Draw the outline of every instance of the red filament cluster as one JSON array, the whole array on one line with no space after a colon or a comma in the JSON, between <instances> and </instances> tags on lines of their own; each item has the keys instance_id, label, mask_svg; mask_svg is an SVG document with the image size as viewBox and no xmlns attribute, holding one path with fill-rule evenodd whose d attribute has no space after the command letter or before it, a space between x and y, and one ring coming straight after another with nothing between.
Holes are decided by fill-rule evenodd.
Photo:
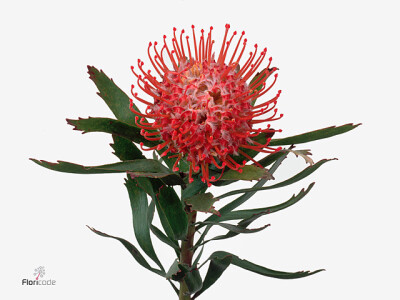
<instances>
[{"instance_id":1,"label":"red filament cluster","mask_svg":"<svg viewBox=\"0 0 400 300\"><path fill-rule=\"evenodd\" d=\"M209 175L209 165L212 164L223 171L226 167L240 172L246 161L238 163L231 157L241 155L258 164L241 149L250 149L266 153L271 153L281 149L268 148L269 139L265 145L251 139L261 133L268 133L277 131L269 128L269 123L266 129L253 128L258 124L280 119L282 115L277 115L276 103L280 93L266 102L253 106L252 101L268 92L276 82L277 74L274 75L273 82L267 87L266 80L278 69L269 67L272 60L250 84L246 83L261 65L267 53L266 47L257 56L258 48L257 43L245 63L238 68L247 44L247 39L243 39L243 31L235 47L232 42L237 34L235 30L228 39L229 25L227 24L221 48L217 58L213 50L212 27L207 35L201 29L201 34L196 40L196 33L192 25L192 40L181 31L180 37L176 37L176 28L173 29L172 45L168 46L165 35L161 50L157 49L157 42L149 44L148 53L151 64L162 80L157 80L150 70L145 71L143 62L138 60L139 73L132 67L132 72L137 78L137 86L152 98L152 102L145 100L132 90L133 97L147 106L145 113L136 111L131 104L131 111L140 117L136 117L136 125L142 129L141 133L147 140L160 142L157 146L145 149L141 143L142 150L163 150L161 155L177 158L173 170L178 171L178 163L183 158L189 162L189 182L193 182L193 174L200 171L202 180L208 184L219 179ZM228 62L227 53L230 48L232 53Z\"/></svg>"}]
</instances>

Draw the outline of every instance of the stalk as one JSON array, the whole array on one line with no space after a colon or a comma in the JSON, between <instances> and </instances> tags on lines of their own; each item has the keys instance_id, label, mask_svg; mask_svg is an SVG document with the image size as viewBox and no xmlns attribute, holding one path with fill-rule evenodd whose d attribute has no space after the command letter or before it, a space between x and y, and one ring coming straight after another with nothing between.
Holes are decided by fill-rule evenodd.
<instances>
[{"instance_id":1,"label":"stalk","mask_svg":"<svg viewBox=\"0 0 400 300\"><path fill-rule=\"evenodd\" d=\"M193 211L188 214L188 227L186 239L182 241L181 246L180 262L185 264L191 267L192 266L193 250L193 244L195 232L196 212L197 211ZM179 300L190 300L190 296L189 291L187 285L183 279L182 279L180 283ZM188 210L191 208L187 207L185 208Z\"/></svg>"}]
</instances>

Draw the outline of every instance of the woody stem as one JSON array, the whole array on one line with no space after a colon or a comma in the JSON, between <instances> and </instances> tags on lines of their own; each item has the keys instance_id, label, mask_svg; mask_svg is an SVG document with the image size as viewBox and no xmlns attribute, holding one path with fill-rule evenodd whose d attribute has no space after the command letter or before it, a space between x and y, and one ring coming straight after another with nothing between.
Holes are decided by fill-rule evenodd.
<instances>
[{"instance_id":1,"label":"woody stem","mask_svg":"<svg viewBox=\"0 0 400 300\"><path fill-rule=\"evenodd\" d=\"M196 212L197 211L193 211L188 213L188 228L186 238L182 240L181 247L180 262L189 266L190 267L192 266L193 248L193 243L195 232ZM190 300L190 293L186 282L182 279L180 283L179 300ZM189 207L186 207L187 211L191 211Z\"/></svg>"}]
</instances>

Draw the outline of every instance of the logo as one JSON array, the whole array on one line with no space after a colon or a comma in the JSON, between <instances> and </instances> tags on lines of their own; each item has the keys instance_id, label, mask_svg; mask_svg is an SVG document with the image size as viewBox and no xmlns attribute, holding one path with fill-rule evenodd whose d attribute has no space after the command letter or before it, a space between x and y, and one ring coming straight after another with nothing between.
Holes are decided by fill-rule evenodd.
<instances>
[{"instance_id":1,"label":"logo","mask_svg":"<svg viewBox=\"0 0 400 300\"><path fill-rule=\"evenodd\" d=\"M43 280L39 280L39 278L43 278L46 273L45 274L45 270L44 266L40 266L34 269L33 277L34 275L34 280L24 279L22 281L22 285L36 286L39 285L56 285L56 280L51 279Z\"/></svg>"}]
</instances>

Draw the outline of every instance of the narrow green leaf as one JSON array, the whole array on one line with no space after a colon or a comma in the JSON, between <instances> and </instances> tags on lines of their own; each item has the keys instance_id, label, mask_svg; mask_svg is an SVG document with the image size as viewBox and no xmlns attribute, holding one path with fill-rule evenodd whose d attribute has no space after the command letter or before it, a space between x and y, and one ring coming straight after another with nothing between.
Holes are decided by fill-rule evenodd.
<instances>
[{"instance_id":1,"label":"narrow green leaf","mask_svg":"<svg viewBox=\"0 0 400 300\"><path fill-rule=\"evenodd\" d=\"M225 214L219 219L222 221L233 220L251 218L256 215L263 213L270 214L282 210L291 206L295 204L303 198L313 187L315 183L313 182L308 186L306 190L302 189L298 194L299 195L294 195L287 201L277 205L262 208L243 210L232 211Z\"/></svg>"},{"instance_id":2,"label":"narrow green leaf","mask_svg":"<svg viewBox=\"0 0 400 300\"><path fill-rule=\"evenodd\" d=\"M164 277L165 276L165 272L151 267L140 253L136 247L131 244L131 243L124 239L106 234L95 229L91 227L87 226L90 230L97 234L101 236L115 239L122 243L125 248L130 252L133 257L140 265L149 270L159 275Z\"/></svg>"},{"instance_id":3,"label":"narrow green leaf","mask_svg":"<svg viewBox=\"0 0 400 300\"><path fill-rule=\"evenodd\" d=\"M146 146L151 147L157 145L158 143L153 141L149 141L143 137L140 133L141 129L118 120L107 118L96 118L90 117L86 119L80 118L77 120L67 119L67 123L74 126L74 130L82 131L82 133L96 132L100 132L107 133L123 137L134 142L138 144L142 143Z\"/></svg>"},{"instance_id":4,"label":"narrow green leaf","mask_svg":"<svg viewBox=\"0 0 400 300\"><path fill-rule=\"evenodd\" d=\"M204 193L207 189L208 188L206 183L204 183L197 177L195 177L193 182L187 185L185 189L182 189L182 197L180 197L184 200L191 197L195 195Z\"/></svg>"},{"instance_id":5,"label":"narrow green leaf","mask_svg":"<svg viewBox=\"0 0 400 300\"><path fill-rule=\"evenodd\" d=\"M204 280L202 288L191 298L195 299L199 296L216 282L227 268L228 268L232 261L232 256L227 256L223 258L214 257L209 259L210 261L209 267L206 275Z\"/></svg>"},{"instance_id":6,"label":"narrow green leaf","mask_svg":"<svg viewBox=\"0 0 400 300\"><path fill-rule=\"evenodd\" d=\"M338 127L334 126L329 127L309 132L302 134L289 137L280 139L272 139L269 144L271 146L277 146L297 144L304 143L321 139L327 138L347 132L356 128L362 124L355 124L349 123L351 124L346 124Z\"/></svg>"},{"instance_id":7,"label":"narrow green leaf","mask_svg":"<svg viewBox=\"0 0 400 300\"><path fill-rule=\"evenodd\" d=\"M182 271L181 270L179 267L179 261L175 259L171 266L166 274L166 278L169 279L171 279L177 281L181 280L184 277L185 273L186 272Z\"/></svg>"},{"instance_id":8,"label":"narrow green leaf","mask_svg":"<svg viewBox=\"0 0 400 300\"><path fill-rule=\"evenodd\" d=\"M192 211L210 212L214 214L219 216L220 215L213 205L218 199L214 198L214 196L210 193L204 193L202 194L198 194L188 198L183 201L191 208Z\"/></svg>"},{"instance_id":9,"label":"narrow green leaf","mask_svg":"<svg viewBox=\"0 0 400 300\"><path fill-rule=\"evenodd\" d=\"M128 177L125 182L125 185L128 191L129 196L132 210L133 223L134 231L136 238L140 246L147 255L164 271L164 269L155 252L153 246L150 235L150 232L148 216L148 209L147 194L138 186L136 182Z\"/></svg>"},{"instance_id":10,"label":"narrow green leaf","mask_svg":"<svg viewBox=\"0 0 400 300\"><path fill-rule=\"evenodd\" d=\"M246 229L250 224L260 217L264 215L268 214L268 211L264 211L256 214L254 214L246 219L244 219L238 223L237 227L240 228ZM220 240L231 238L236 236L240 234L242 232L229 231L229 232L223 235L220 235L203 242L203 245L211 241Z\"/></svg>"},{"instance_id":11,"label":"narrow green leaf","mask_svg":"<svg viewBox=\"0 0 400 300\"><path fill-rule=\"evenodd\" d=\"M256 187L245 189L237 190L229 192L217 197L219 199L220 199L233 195L241 193L256 192L263 190L267 190L272 189L283 187L294 183L308 176L314 172L321 166L325 163L332 160L336 160L334 159L324 159L320 161L313 165L308 167L299 173L292 177L284 181L274 185L265 187Z\"/></svg>"},{"instance_id":12,"label":"narrow green leaf","mask_svg":"<svg viewBox=\"0 0 400 300\"><path fill-rule=\"evenodd\" d=\"M221 216L233 210L244 203L256 193L256 191L250 191L252 192L247 192L233 201L229 203L220 209ZM286 152L283 156L279 157L271 167L269 171L272 175L280 165L285 158L287 157L288 153ZM269 179L260 179L253 187L254 189L262 187L268 180ZM205 221L218 221L219 217L213 215L206 219ZM203 225L199 225L197 229L201 228L202 226Z\"/></svg>"},{"instance_id":13,"label":"narrow green leaf","mask_svg":"<svg viewBox=\"0 0 400 300\"><path fill-rule=\"evenodd\" d=\"M143 178L136 178L139 186L151 197L154 202L162 225L165 232L170 240L177 244L178 244L174 236L174 233L165 214L165 213L160 204L156 195L160 189L163 185L161 181L157 179L149 178L141 177ZM175 194L173 198L179 198L172 188L170 192ZM158 238L160 237L155 233Z\"/></svg>"},{"instance_id":14,"label":"narrow green leaf","mask_svg":"<svg viewBox=\"0 0 400 300\"><path fill-rule=\"evenodd\" d=\"M258 232L271 225L265 225L259 228L250 229L244 228L244 227L226 223L216 222L211 222L207 221L209 222L200 222L200 224L211 225L217 225L229 230L230 231L240 234L241 233L253 233Z\"/></svg>"},{"instance_id":15,"label":"narrow green leaf","mask_svg":"<svg viewBox=\"0 0 400 300\"><path fill-rule=\"evenodd\" d=\"M180 248L177 242L176 241L171 239L163 233L160 229L153 225L150 225L150 229L155 236L161 241L173 248L179 256Z\"/></svg>"},{"instance_id":16,"label":"narrow green leaf","mask_svg":"<svg viewBox=\"0 0 400 300\"><path fill-rule=\"evenodd\" d=\"M141 159L145 159L145 157L139 149L129 140L122 137L116 135L112 135L112 136L114 143L109 145L111 145L111 146L114 150L113 154L115 155L122 161Z\"/></svg>"},{"instance_id":17,"label":"narrow green leaf","mask_svg":"<svg viewBox=\"0 0 400 300\"><path fill-rule=\"evenodd\" d=\"M99 91L98 94L106 103L118 120L119 120L128 124L136 127L135 122L135 115L130 109L130 98L115 84L113 80L108 77L102 70L99 70L92 66L88 66L88 71L89 77L95 84ZM138 108L133 104L134 109L138 111Z\"/></svg>"},{"instance_id":18,"label":"narrow green leaf","mask_svg":"<svg viewBox=\"0 0 400 300\"><path fill-rule=\"evenodd\" d=\"M199 269L191 269L186 265L182 264L178 264L179 268L185 273L184 280L188 288L190 295L195 293L201 289L203 284L202 279L198 270Z\"/></svg>"},{"instance_id":19,"label":"narrow green leaf","mask_svg":"<svg viewBox=\"0 0 400 300\"><path fill-rule=\"evenodd\" d=\"M261 178L267 178L272 179L272 177L268 170L259 167L254 165L245 165L245 166L241 168L242 172L239 172L231 169L224 173L220 180L235 180L233 181L242 180L257 180Z\"/></svg>"},{"instance_id":20,"label":"narrow green leaf","mask_svg":"<svg viewBox=\"0 0 400 300\"><path fill-rule=\"evenodd\" d=\"M103 71L99 70L92 66L88 66L88 70L89 78L94 82L97 87L99 91L98 95L104 100L115 116L118 120L132 126L137 127L135 123L135 119L136 115L130 110L130 98L114 83L112 79L108 78ZM170 169L171 167L172 169L175 159L170 159L166 155L163 159ZM189 169L186 163L182 161L181 166L181 171L185 172ZM132 103L134 109L139 112L139 110L136 105ZM165 150L161 150L157 152L160 154Z\"/></svg>"},{"instance_id":21,"label":"narrow green leaf","mask_svg":"<svg viewBox=\"0 0 400 300\"><path fill-rule=\"evenodd\" d=\"M202 255L204 248L204 246L203 246L199 253L193 262L192 266L192 270L194 268L197 268L197 265Z\"/></svg>"},{"instance_id":22,"label":"narrow green leaf","mask_svg":"<svg viewBox=\"0 0 400 300\"><path fill-rule=\"evenodd\" d=\"M151 200L149 205L148 207L148 211L147 216L149 228L152 223L154 217L155 209L155 204L154 200Z\"/></svg>"},{"instance_id":23,"label":"narrow green leaf","mask_svg":"<svg viewBox=\"0 0 400 300\"><path fill-rule=\"evenodd\" d=\"M230 253L223 251L217 251L212 254L209 259L214 259L216 258L221 260L231 255L232 259L231 263L239 267L258 274L269 277L283 279L295 279L304 277L312 275L324 270L322 269L311 272L310 271L290 272L283 272L270 269L261 266L240 258Z\"/></svg>"},{"instance_id":24,"label":"narrow green leaf","mask_svg":"<svg viewBox=\"0 0 400 300\"><path fill-rule=\"evenodd\" d=\"M61 172L83 174L91 174L114 173L128 172L132 177L145 177L160 178L167 184L171 185L184 184L182 178L177 174L173 173L167 168L157 161L150 159L140 159L120 162L111 164L96 166L90 166L88 167L63 161L59 161L56 163L52 163L42 160L30 159L45 168Z\"/></svg>"},{"instance_id":25,"label":"narrow green leaf","mask_svg":"<svg viewBox=\"0 0 400 300\"><path fill-rule=\"evenodd\" d=\"M286 150L283 150L270 154L258 161L258 163L264 167L266 167L273 163L277 160L284 155L286 155L288 154L284 151Z\"/></svg>"},{"instance_id":26,"label":"narrow green leaf","mask_svg":"<svg viewBox=\"0 0 400 300\"><path fill-rule=\"evenodd\" d=\"M159 192L156 196L156 204L159 203L159 208L164 214L171 230L172 230L174 239L184 239L186 235L187 231L188 223L188 219L187 215L179 198L176 194L173 188L164 186L160 188Z\"/></svg>"}]
</instances>

